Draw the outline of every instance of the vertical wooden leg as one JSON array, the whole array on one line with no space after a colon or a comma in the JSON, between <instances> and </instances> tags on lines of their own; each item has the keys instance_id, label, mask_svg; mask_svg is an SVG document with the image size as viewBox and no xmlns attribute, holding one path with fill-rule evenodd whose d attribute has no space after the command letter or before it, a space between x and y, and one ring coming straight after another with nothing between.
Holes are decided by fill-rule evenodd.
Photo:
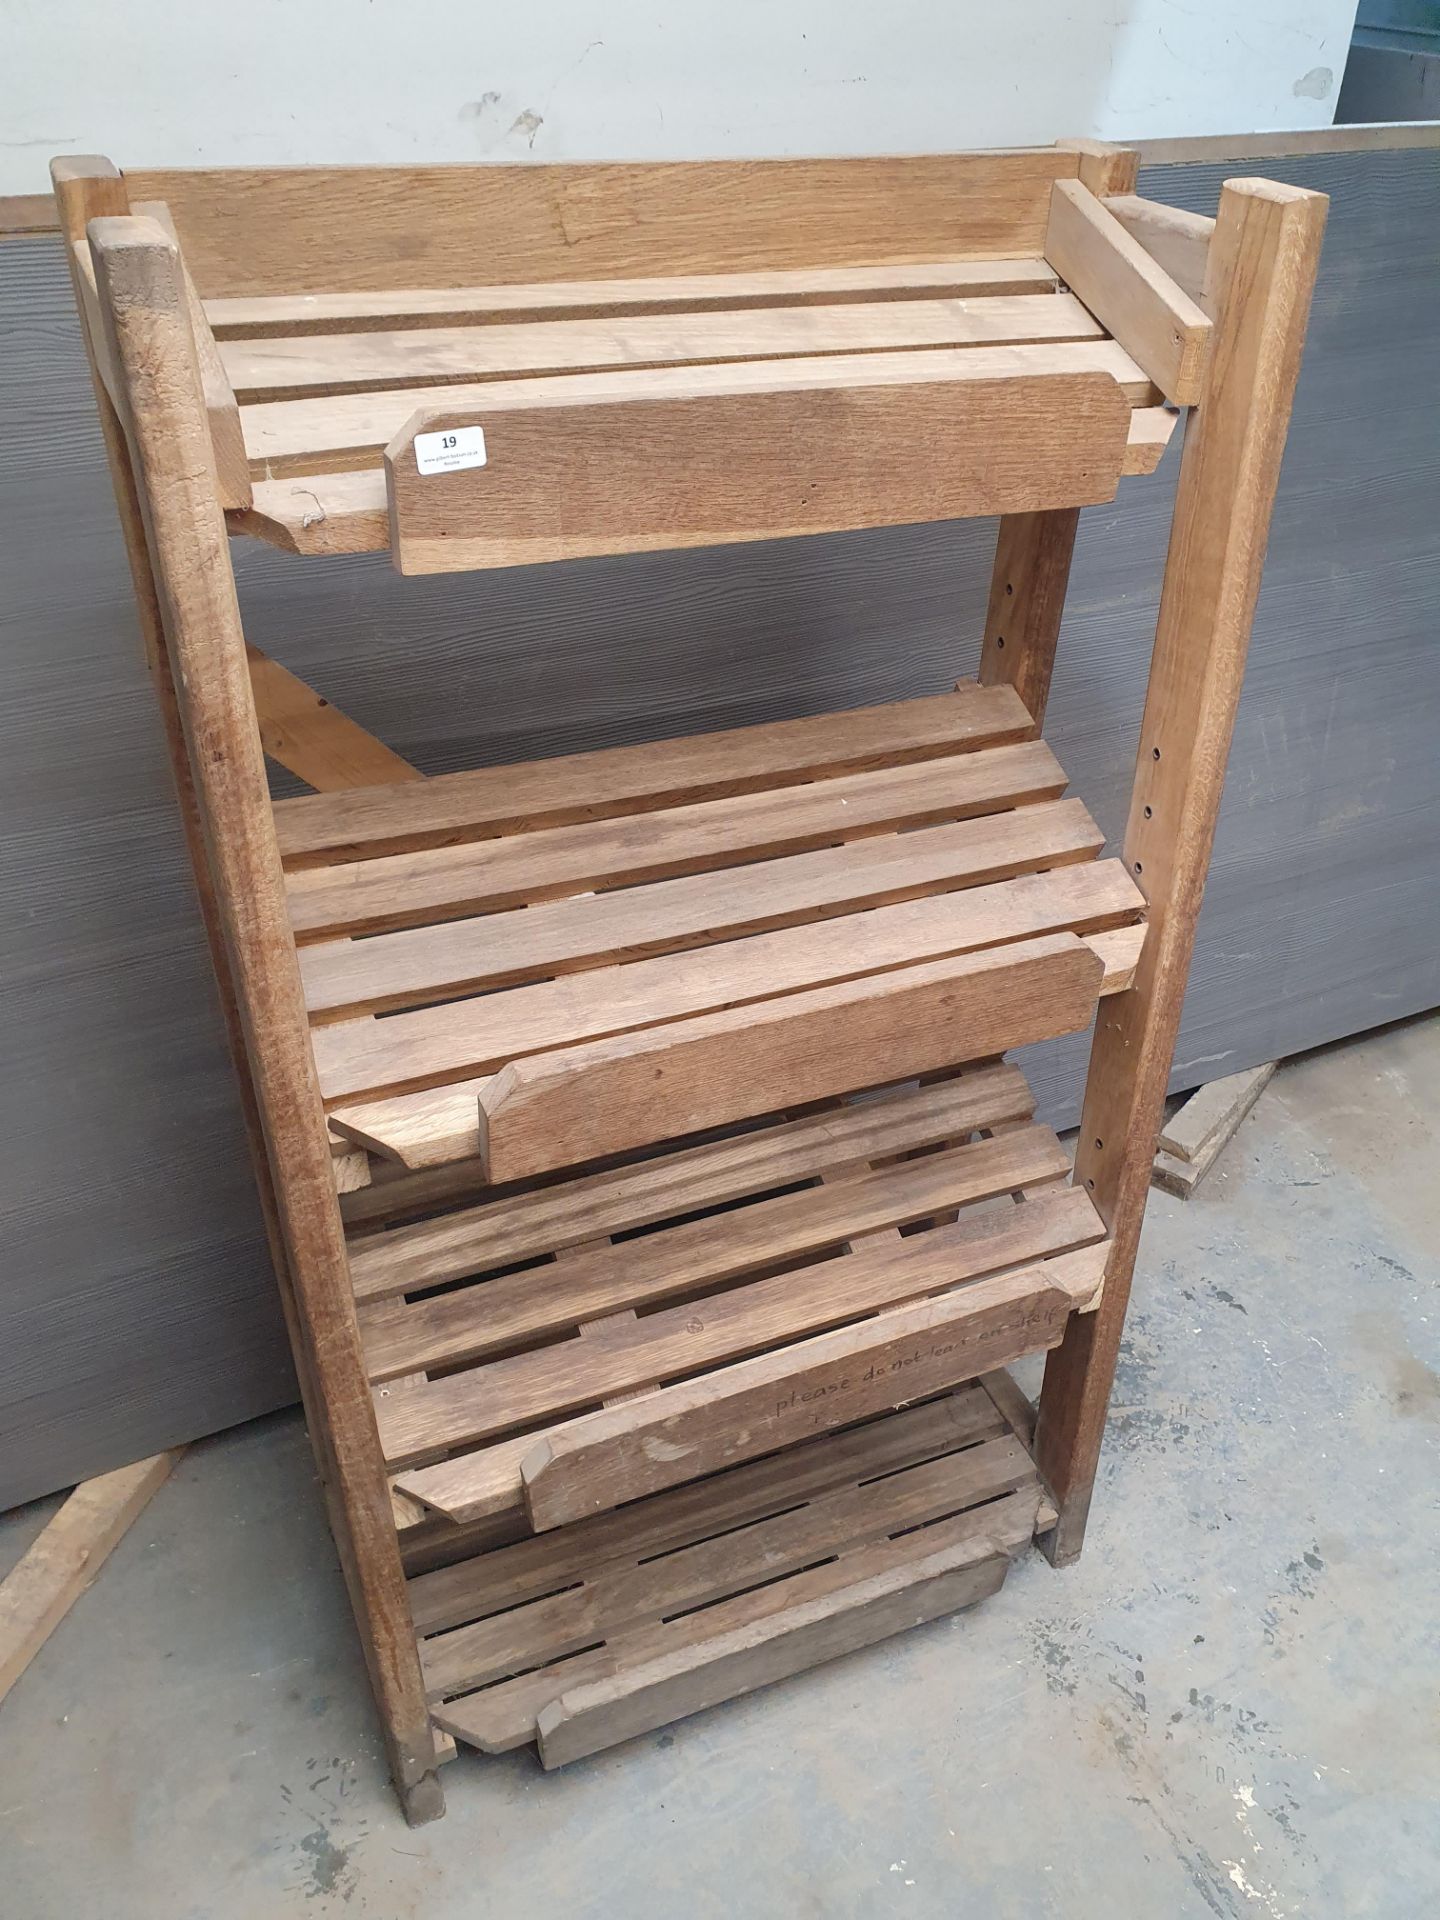
<instances>
[{"instance_id":1,"label":"vertical wooden leg","mask_svg":"<svg viewBox=\"0 0 1440 1920\"><path fill-rule=\"evenodd\" d=\"M314 1417L314 1390L303 1333L296 1316L263 1133L224 936L219 916L186 749L138 492L124 429L96 365L95 344L81 328L131 577L142 642L161 718L170 770L242 1108L242 1115L268 1243L311 1432L317 1435L323 1430ZM73 157L57 161L52 169L72 278L76 275L74 243L84 243L89 219L127 214L125 182L110 162L95 158ZM330 1480L322 1457L320 1469L328 1491Z\"/></svg>"},{"instance_id":2,"label":"vertical wooden leg","mask_svg":"<svg viewBox=\"0 0 1440 1920\"><path fill-rule=\"evenodd\" d=\"M198 831L250 1074L245 1076L269 1150L265 1165L283 1168L283 1178L269 1183L283 1252L282 1297L292 1289L303 1302L303 1316L289 1311L305 1391L324 1400L322 1463L337 1519L336 1532L400 1795L412 1822L443 1813L435 1750L348 1280L348 1265L294 951L285 920L283 887L223 520L214 493L212 458L176 250L152 223L100 219L90 231L112 356L125 395L134 475L166 647L169 689L181 727Z\"/></svg>"},{"instance_id":3,"label":"vertical wooden leg","mask_svg":"<svg viewBox=\"0 0 1440 1920\"><path fill-rule=\"evenodd\" d=\"M256 1184L303 1403L337 1550L363 1636L365 1598L359 1584L356 1549L328 1438L306 1326L297 1309L241 1017L209 864L137 489L126 436L95 363L92 341L85 342L135 597L140 628L160 712L176 794L237 1083ZM127 212L123 180L109 162L71 159L55 164L56 190L67 241L83 240L89 219ZM411 1819L432 1818L444 1808L422 1780L408 1787L396 1768L397 1787Z\"/></svg>"},{"instance_id":4,"label":"vertical wooden leg","mask_svg":"<svg viewBox=\"0 0 1440 1920\"><path fill-rule=\"evenodd\" d=\"M1187 431L1138 756L1124 859L1147 897L1149 929L1133 988L1100 1003L1074 1176L1089 1189L1113 1237L1103 1299L1098 1312L1071 1318L1065 1340L1048 1358L1037 1423L1036 1458L1060 1512L1046 1546L1057 1565L1076 1558L1083 1540L1226 765L1327 206L1324 195L1259 181L1232 181L1222 191L1212 254L1217 317L1204 393Z\"/></svg>"},{"instance_id":5,"label":"vertical wooden leg","mask_svg":"<svg viewBox=\"0 0 1440 1920\"><path fill-rule=\"evenodd\" d=\"M1003 516L1000 524L978 676L982 685L1010 683L1019 695L1040 731L1047 703L1079 517L1078 507Z\"/></svg>"}]
</instances>

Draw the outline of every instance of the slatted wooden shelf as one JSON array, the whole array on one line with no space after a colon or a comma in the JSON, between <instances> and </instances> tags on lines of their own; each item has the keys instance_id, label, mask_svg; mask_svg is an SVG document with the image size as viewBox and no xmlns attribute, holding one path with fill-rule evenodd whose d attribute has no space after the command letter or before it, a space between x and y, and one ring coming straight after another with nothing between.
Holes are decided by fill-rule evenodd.
<instances>
[{"instance_id":1,"label":"slatted wooden shelf","mask_svg":"<svg viewBox=\"0 0 1440 1920\"><path fill-rule=\"evenodd\" d=\"M426 1683L439 1725L470 1744L494 1753L535 1740L547 1766L566 1762L993 1592L1034 1532L1043 1497L1030 1455L983 1384L975 1382L904 1411L882 1416L602 1517L505 1546L410 1580L410 1592Z\"/></svg>"},{"instance_id":2,"label":"slatted wooden shelf","mask_svg":"<svg viewBox=\"0 0 1440 1920\"><path fill-rule=\"evenodd\" d=\"M79 313L301 1387L396 1782L412 1821L443 1811L437 1768L461 1743L564 1763L993 1592L1028 1541L1074 1559L1086 1522L1319 245L1323 199L1264 181L1229 182L1213 222L1137 196L1134 153L1073 140L1048 150L865 159L523 167L119 171L95 158L53 168ZM428 778L244 636L227 536L254 536L303 556L388 550L401 573L433 573L984 516L1000 524L976 677L890 705ZM1114 857L1042 734L1080 509L1122 513L1185 413L1188 422L1127 831ZM1096 1027L1073 1169L1007 1053ZM1003 1369L1044 1350L1045 1386L1033 1411ZM271 802L265 755L312 791Z\"/></svg>"},{"instance_id":3,"label":"slatted wooden shelf","mask_svg":"<svg viewBox=\"0 0 1440 1920\"><path fill-rule=\"evenodd\" d=\"M1051 1132L1033 1123L1031 1095L1014 1067L991 1065L953 1079L767 1126L740 1136L364 1237L352 1246L351 1273L383 1449L400 1492L459 1523L524 1509L534 1524L554 1525L860 1416L1054 1343L1070 1312L1094 1306L1103 1276L1104 1229L1086 1193L1067 1184L1068 1161Z\"/></svg>"},{"instance_id":4,"label":"slatted wooden shelf","mask_svg":"<svg viewBox=\"0 0 1440 1920\"><path fill-rule=\"evenodd\" d=\"M207 364L218 394L211 429L225 442L219 465L234 528L299 552L356 552L391 546L406 571L819 530L821 527L1107 499L1121 475L1149 473L1167 445L1176 417L1163 400L1190 400L1209 322L1189 296L1151 275L1145 254L1113 216L1103 214L1133 256L1122 259L1118 295L1108 280L1085 303L1041 254L1081 212L1056 200L1049 227L1011 223L1037 252L1024 256L859 262L435 287L216 292L202 302ZM497 451L478 489L465 473L416 484L404 456L418 422L482 424ZM1138 275L1155 313L1139 359L1114 334L1128 335L1130 276ZM662 451L672 417L702 505L684 497ZM805 504L787 503L812 419L821 425ZM563 524L545 525L554 479L549 454L559 444L567 481ZM1105 411L1085 411L1117 386L1130 413L1116 436ZM968 425L985 451L984 473L961 479ZM782 464L767 487L762 470L764 438L784 441ZM1083 249L1066 251L1067 272L1087 281ZM717 514L712 488L727 472L731 499ZM139 203L167 224L175 217L164 199ZM595 471L596 501L580 498L579 475ZM477 509L488 524L483 536L463 536ZM895 458L884 460L887 423L897 427ZM698 268L694 247L680 248L675 262ZM289 271L311 273L324 248Z\"/></svg>"},{"instance_id":5,"label":"slatted wooden shelf","mask_svg":"<svg viewBox=\"0 0 1440 1920\"><path fill-rule=\"evenodd\" d=\"M412 1170L481 1154L491 1179L521 1178L1046 1038L1087 1024L1099 994L1124 986L1139 959L1143 897L1118 862L1095 860L1102 840L1011 688L963 684L948 694L898 705L471 775L285 801L276 810L320 1084L335 1135Z\"/></svg>"}]
</instances>

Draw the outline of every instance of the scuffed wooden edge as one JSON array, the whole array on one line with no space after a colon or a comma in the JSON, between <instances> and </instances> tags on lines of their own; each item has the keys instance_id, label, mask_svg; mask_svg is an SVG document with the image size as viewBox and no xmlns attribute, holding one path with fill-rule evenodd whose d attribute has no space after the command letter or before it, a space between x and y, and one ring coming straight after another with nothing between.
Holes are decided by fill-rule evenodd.
<instances>
[{"instance_id":1,"label":"scuffed wooden edge","mask_svg":"<svg viewBox=\"0 0 1440 1920\"><path fill-rule=\"evenodd\" d=\"M1141 166L1192 164L1371 151L1440 147L1440 119L1409 123L1369 123L1298 130L1206 136L1188 136L1137 142Z\"/></svg>"}]
</instances>

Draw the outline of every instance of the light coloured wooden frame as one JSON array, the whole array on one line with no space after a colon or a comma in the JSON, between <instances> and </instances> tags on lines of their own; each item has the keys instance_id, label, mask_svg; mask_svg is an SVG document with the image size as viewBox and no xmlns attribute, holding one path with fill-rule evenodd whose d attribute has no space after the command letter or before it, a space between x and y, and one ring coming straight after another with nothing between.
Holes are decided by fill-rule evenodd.
<instances>
[{"instance_id":1,"label":"light coloured wooden frame","mask_svg":"<svg viewBox=\"0 0 1440 1920\"><path fill-rule=\"evenodd\" d=\"M226 546L227 524L324 551L388 544L384 497L371 475L340 474L355 502L322 539L263 499L205 304L333 289L363 300L394 284L470 288L481 239L491 282L532 290L562 279L778 273L963 256L985 262L1023 254L1057 272L1161 396L1190 411L1123 859L1148 908L1140 959L1100 1004L1075 1171L1108 1231L1108 1256L1098 1310L1072 1314L1049 1360L1034 1426L1033 1455L1054 1504L1043 1507L1043 1543L1057 1564L1075 1558L1084 1535L1323 229L1325 196L1254 179L1227 182L1213 224L1137 198L1133 154L1074 141L1046 151L905 161L727 163L710 166L337 170L121 175L106 161L57 162L55 181L149 660L165 724L301 1386L398 1788L412 1820L443 1810L436 1768L452 1746L433 1724L419 1667L389 1489L357 1329L331 1137L323 1114L263 762L265 750L320 789L416 779L416 771L245 642ZM981 684L1014 687L1038 729L1044 714L1080 500L1051 504L1038 490L1003 516L982 649ZM136 210L162 202L185 257L162 225Z\"/></svg>"}]
</instances>

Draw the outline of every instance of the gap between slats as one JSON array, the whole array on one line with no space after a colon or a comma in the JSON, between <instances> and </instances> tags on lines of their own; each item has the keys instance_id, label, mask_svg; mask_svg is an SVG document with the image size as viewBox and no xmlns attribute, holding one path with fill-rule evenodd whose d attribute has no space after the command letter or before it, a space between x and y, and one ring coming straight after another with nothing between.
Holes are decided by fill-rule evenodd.
<instances>
[{"instance_id":1,"label":"gap between slats","mask_svg":"<svg viewBox=\"0 0 1440 1920\"><path fill-rule=\"evenodd\" d=\"M288 875L287 896L292 927L301 941L339 933L351 935L427 923L593 890L629 885L984 814L1057 798L1065 791L1066 776L1046 743L1036 740L903 765L821 778L802 785L713 799L607 820L540 829L485 842L402 853L328 867L305 867Z\"/></svg>"},{"instance_id":2,"label":"gap between slats","mask_svg":"<svg viewBox=\"0 0 1440 1920\"><path fill-rule=\"evenodd\" d=\"M876 302L600 319L554 319L534 324L443 327L248 340L225 343L219 351L235 393L252 404L311 396L402 390L429 386L695 364L718 366L814 356L1104 339L1104 329L1072 294L1055 292L1014 296Z\"/></svg>"},{"instance_id":3,"label":"gap between slats","mask_svg":"<svg viewBox=\"0 0 1440 1920\"><path fill-rule=\"evenodd\" d=\"M1057 277L1042 259L996 259L759 271L752 273L657 277L626 280L215 298L203 303L216 338L223 340L393 328L593 318L600 314L689 313L715 309L808 306L830 303L1011 295L1056 291Z\"/></svg>"},{"instance_id":4,"label":"gap between slats","mask_svg":"<svg viewBox=\"0 0 1440 1920\"><path fill-rule=\"evenodd\" d=\"M809 1116L755 1127L715 1142L651 1155L626 1166L504 1196L388 1232L351 1249L350 1264L356 1299L364 1301L431 1287L613 1234L618 1234L817 1177L826 1167L926 1149L994 1123L1029 1118L1035 1103L1022 1074L1014 1066L993 1064L901 1092L836 1104Z\"/></svg>"},{"instance_id":5,"label":"gap between slats","mask_svg":"<svg viewBox=\"0 0 1440 1920\"><path fill-rule=\"evenodd\" d=\"M601 965L691 947L931 894L973 887L1096 857L1104 839L1080 801L1061 800L1003 813L720 870L457 921L304 947L298 957L312 1020L415 1005Z\"/></svg>"},{"instance_id":6,"label":"gap between slats","mask_svg":"<svg viewBox=\"0 0 1440 1920\"><path fill-rule=\"evenodd\" d=\"M318 1026L311 1032L322 1091L345 1137L382 1142L388 1125L385 1112L357 1113L357 1102L373 1108L386 1088L414 1087L425 1093L485 1075L526 1054L879 973L1054 931L1099 933L1139 914L1144 903L1121 862L1064 864L1047 872L910 901L616 966L603 966L421 1010ZM401 1128L425 1128L422 1107L395 1107L387 1118ZM471 1084L462 1097L479 1097Z\"/></svg>"}]
</instances>

